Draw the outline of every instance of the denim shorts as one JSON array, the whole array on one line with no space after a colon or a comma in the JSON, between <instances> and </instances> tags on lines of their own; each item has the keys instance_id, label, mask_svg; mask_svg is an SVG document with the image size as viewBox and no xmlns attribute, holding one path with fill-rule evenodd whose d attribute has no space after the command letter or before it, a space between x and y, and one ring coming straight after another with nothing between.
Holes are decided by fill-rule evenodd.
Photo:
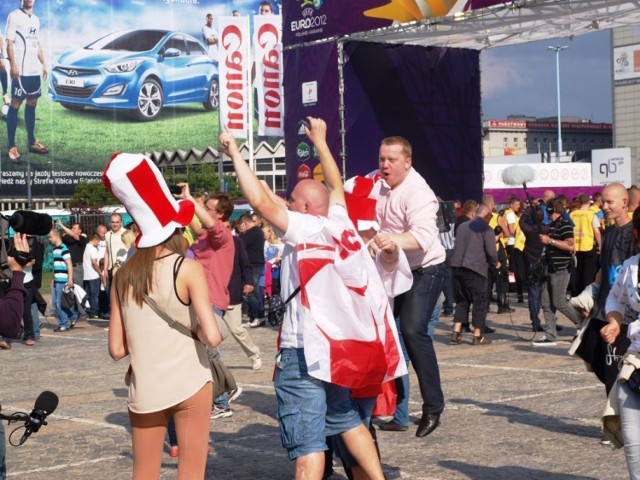
<instances>
[{"instance_id":1,"label":"denim shorts","mask_svg":"<svg viewBox=\"0 0 640 480\"><path fill-rule=\"evenodd\" d=\"M359 426L362 422L356 405L349 389L324 382L308 375L303 349L282 349L276 361L275 388L278 401L278 417L280 428L282 445L287 450L290 461L311 453L326 451L326 436L336 435Z\"/></svg>"}]
</instances>

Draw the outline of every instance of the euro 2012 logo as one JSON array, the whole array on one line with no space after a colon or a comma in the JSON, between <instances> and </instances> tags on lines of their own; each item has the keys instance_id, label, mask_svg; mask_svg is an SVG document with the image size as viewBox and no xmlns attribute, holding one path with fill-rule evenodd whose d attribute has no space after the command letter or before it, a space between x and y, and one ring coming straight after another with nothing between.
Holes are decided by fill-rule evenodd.
<instances>
[{"instance_id":1,"label":"euro 2012 logo","mask_svg":"<svg viewBox=\"0 0 640 480\"><path fill-rule=\"evenodd\" d=\"M324 0L302 0L300 6L301 10L307 7L311 7L315 9L315 10L319 10L322 6L324 2Z\"/></svg>"},{"instance_id":2,"label":"euro 2012 logo","mask_svg":"<svg viewBox=\"0 0 640 480\"><path fill-rule=\"evenodd\" d=\"M616 60L616 64L621 68L625 68L629 66L629 60L627 52L622 52Z\"/></svg>"}]
</instances>

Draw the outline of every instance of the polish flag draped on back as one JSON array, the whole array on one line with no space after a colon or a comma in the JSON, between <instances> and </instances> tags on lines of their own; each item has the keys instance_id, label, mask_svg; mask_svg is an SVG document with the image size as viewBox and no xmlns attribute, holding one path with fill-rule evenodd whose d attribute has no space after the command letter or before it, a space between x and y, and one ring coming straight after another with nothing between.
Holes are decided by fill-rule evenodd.
<instances>
[{"instance_id":1,"label":"polish flag draped on back","mask_svg":"<svg viewBox=\"0 0 640 480\"><path fill-rule=\"evenodd\" d=\"M401 351L394 319L383 284L375 265L360 237L356 234L345 210L344 215L333 217L331 222L326 222L324 230L296 248L301 286L301 299L303 307L309 309L310 313L303 325L304 350L309 374L318 379L350 388L360 388L370 385L379 384L408 373Z\"/></svg>"}]
</instances>

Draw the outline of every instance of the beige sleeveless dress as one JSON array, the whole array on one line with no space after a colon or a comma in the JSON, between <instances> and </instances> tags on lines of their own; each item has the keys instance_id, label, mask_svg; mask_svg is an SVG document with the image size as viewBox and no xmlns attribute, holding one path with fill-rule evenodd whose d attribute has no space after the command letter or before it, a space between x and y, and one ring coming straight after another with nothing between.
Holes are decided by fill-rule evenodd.
<instances>
[{"instance_id":1,"label":"beige sleeveless dress","mask_svg":"<svg viewBox=\"0 0 640 480\"><path fill-rule=\"evenodd\" d=\"M135 413L147 413L160 411L173 406L192 396L212 379L206 348L204 344L185 335L172 328L144 301L141 307L130 298L126 305L122 305L123 319L132 370L131 381L129 387L128 408ZM156 260L153 287L149 295L163 311L176 320L195 331L197 318L191 305L184 305L177 296L174 284L174 268L179 257L175 253Z\"/></svg>"}]
</instances>

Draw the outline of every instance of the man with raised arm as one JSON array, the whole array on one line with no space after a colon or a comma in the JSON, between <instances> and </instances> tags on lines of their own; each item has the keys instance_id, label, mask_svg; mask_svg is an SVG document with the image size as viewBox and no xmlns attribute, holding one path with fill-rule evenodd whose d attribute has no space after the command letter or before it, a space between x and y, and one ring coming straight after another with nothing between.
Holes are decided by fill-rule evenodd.
<instances>
[{"instance_id":1,"label":"man with raised arm","mask_svg":"<svg viewBox=\"0 0 640 480\"><path fill-rule=\"evenodd\" d=\"M296 461L296 479L322 479L324 465L325 435L340 434L359 465L353 473L373 479L384 478L371 436L362 423L349 389L312 377L309 373L316 365L306 363L305 354L305 332L315 317L308 308L308 297L298 292L288 304L281 330L275 382L282 444L287 449L289 458ZM249 203L270 223L283 233L282 239L286 243L282 263L282 297L287 299L300 285L297 248L311 238L318 238L318 234L334 228L348 234L354 228L347 215L341 175L326 142L326 125L323 120L309 117L309 128L304 129L317 150L327 187L315 180L307 179L297 183L287 203L277 201L262 186L259 180L243 159L233 136L227 133L220 135L220 143L232 159L240 186ZM350 241L360 241L356 233L336 246L340 248ZM326 236L326 244L335 244L335 239Z\"/></svg>"}]
</instances>

